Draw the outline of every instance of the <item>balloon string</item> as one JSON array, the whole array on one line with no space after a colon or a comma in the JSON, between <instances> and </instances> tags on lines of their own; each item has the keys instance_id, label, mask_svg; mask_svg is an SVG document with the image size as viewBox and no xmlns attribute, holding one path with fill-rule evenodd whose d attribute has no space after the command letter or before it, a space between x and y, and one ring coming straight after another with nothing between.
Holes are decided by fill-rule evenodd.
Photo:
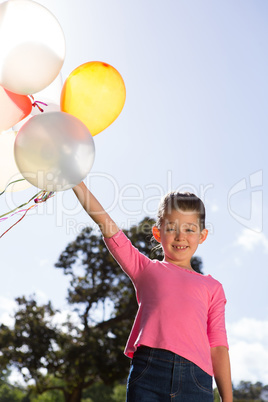
<instances>
[{"instance_id":1,"label":"balloon string","mask_svg":"<svg viewBox=\"0 0 268 402\"><path fill-rule=\"evenodd\" d=\"M37 204L45 202L54 195L54 192L51 192L41 191L36 194L27 202L23 204L11 211L0 216L0 221L6 220L7 219L12 216L13 216L17 213L24 212L23 216L9 228L1 235L0 234L0 239L12 228L24 218L29 210L35 207L37 207ZM35 203L36 204L34 204L25 210L21 210L22 207L30 203L33 199ZM5 216L8 215L13 212L14 212L11 216L7 217ZM16 210L21 209L18 211Z\"/></svg>"},{"instance_id":2,"label":"balloon string","mask_svg":"<svg viewBox=\"0 0 268 402\"><path fill-rule=\"evenodd\" d=\"M42 191L40 196L37 196L34 200L35 203L40 203L45 202L50 198L53 196L54 196L54 192L52 192ZM40 194L39 192L38 194Z\"/></svg>"},{"instance_id":3,"label":"balloon string","mask_svg":"<svg viewBox=\"0 0 268 402\"><path fill-rule=\"evenodd\" d=\"M40 101L35 101L33 96L31 94L30 96L34 102L32 104L33 107L37 107L41 112L44 112L44 109L43 109L38 105L41 104L45 106L47 106L49 105L45 103Z\"/></svg>"},{"instance_id":4,"label":"balloon string","mask_svg":"<svg viewBox=\"0 0 268 402\"><path fill-rule=\"evenodd\" d=\"M21 212L25 212L26 210L25 209L21 209L21 210L15 212L9 216L2 217L0 220L0 222L1 222L8 219L9 218Z\"/></svg>"},{"instance_id":5,"label":"balloon string","mask_svg":"<svg viewBox=\"0 0 268 402\"><path fill-rule=\"evenodd\" d=\"M19 209L22 208L28 204L42 193L42 191L39 192L32 197L28 202L24 203L12 210L4 214L0 215L0 220L0 221L4 219L1 219L2 218L8 215L13 213Z\"/></svg>"},{"instance_id":6,"label":"balloon string","mask_svg":"<svg viewBox=\"0 0 268 402\"><path fill-rule=\"evenodd\" d=\"M18 182L26 180L23 178L21 179L20 179L10 182L5 188L1 193L0 191L0 196L4 194L7 189L10 185Z\"/></svg>"},{"instance_id":7,"label":"balloon string","mask_svg":"<svg viewBox=\"0 0 268 402\"><path fill-rule=\"evenodd\" d=\"M10 227L3 233L0 235L0 239L10 230L24 218L29 210L34 207L36 207L36 205L32 205L32 206L25 210L25 212L21 218Z\"/></svg>"}]
</instances>

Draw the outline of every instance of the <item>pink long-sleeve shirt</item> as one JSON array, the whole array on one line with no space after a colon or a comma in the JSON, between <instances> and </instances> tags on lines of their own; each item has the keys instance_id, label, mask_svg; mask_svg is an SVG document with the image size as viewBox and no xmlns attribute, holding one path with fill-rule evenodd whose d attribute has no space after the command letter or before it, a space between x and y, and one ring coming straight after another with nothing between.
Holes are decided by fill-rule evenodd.
<instances>
[{"instance_id":1,"label":"pink long-sleeve shirt","mask_svg":"<svg viewBox=\"0 0 268 402\"><path fill-rule=\"evenodd\" d=\"M210 351L210 347L223 346L228 347L225 325L225 310L226 298L221 284L209 275L205 276L164 261L152 260L145 256L136 249L121 230L112 237L104 239L108 249L132 281L136 290L138 305L138 311L124 353L131 358L139 345L169 350L193 362L210 375L213 375L213 370Z\"/></svg>"}]
</instances>

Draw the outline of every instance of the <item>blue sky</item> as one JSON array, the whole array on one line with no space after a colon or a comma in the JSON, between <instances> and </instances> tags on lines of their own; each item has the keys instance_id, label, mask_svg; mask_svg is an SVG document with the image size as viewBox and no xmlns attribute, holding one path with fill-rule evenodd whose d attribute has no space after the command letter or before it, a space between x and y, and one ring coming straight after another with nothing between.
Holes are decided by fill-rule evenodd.
<instances>
[{"instance_id":1,"label":"blue sky","mask_svg":"<svg viewBox=\"0 0 268 402\"><path fill-rule=\"evenodd\" d=\"M119 118L107 129L95 137L96 157L93 169L85 181L122 228L136 223L146 215L155 216L157 205L161 196L171 189L191 190L204 199L207 209L207 221L210 234L197 253L203 260L205 274L209 273L223 283L227 298L226 316L234 381L244 380L268 382L268 299L267 292L268 274L267 267L268 245L267 214L267 122L268 91L267 72L268 2L261 0L229 0L223 1L183 0L134 0L76 0L43 0L38 2L48 8L59 20L66 38L66 57L61 73L64 81L72 70L85 62L99 60L113 65L123 75L127 92L126 104ZM76 201L71 189L57 195L34 211L0 240L2 278L0 290L2 320L8 320L7 315L13 308L13 297L36 293L41 301L52 300L57 307L65 308L67 279L53 266L66 245L76 237L82 228L91 223ZM16 193L8 193L0 198L0 207L3 212L30 199L37 189L30 188ZM1 225L1 233L14 222L12 218Z\"/></svg>"}]
</instances>

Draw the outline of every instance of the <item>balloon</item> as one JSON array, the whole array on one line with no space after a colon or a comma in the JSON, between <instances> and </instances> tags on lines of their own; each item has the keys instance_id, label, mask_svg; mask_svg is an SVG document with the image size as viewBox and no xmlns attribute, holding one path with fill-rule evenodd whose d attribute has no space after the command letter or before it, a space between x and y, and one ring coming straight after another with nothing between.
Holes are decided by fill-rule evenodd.
<instances>
[{"instance_id":1,"label":"balloon","mask_svg":"<svg viewBox=\"0 0 268 402\"><path fill-rule=\"evenodd\" d=\"M4 191L7 185L12 182L18 180L23 179L23 177L20 173L15 162L14 155L14 144L17 132L11 130L0 133L0 192ZM30 187L31 185L28 181L24 180L13 184L7 187L6 191L11 192L20 191Z\"/></svg>"},{"instance_id":2,"label":"balloon","mask_svg":"<svg viewBox=\"0 0 268 402\"><path fill-rule=\"evenodd\" d=\"M35 2L30 0L10 0L0 4L0 84L7 89L18 94L32 94L37 92L48 86L58 75L62 67L65 55L65 41L63 32L57 20L51 12L46 8Z\"/></svg>"},{"instance_id":3,"label":"balloon","mask_svg":"<svg viewBox=\"0 0 268 402\"><path fill-rule=\"evenodd\" d=\"M35 186L43 190L50 191L62 191L71 188L82 181L88 174L94 162L95 150L93 138L85 125L78 119L64 112L50 112L34 116L23 125L18 134L15 141L14 152L15 158L18 168L25 179Z\"/></svg>"},{"instance_id":4,"label":"balloon","mask_svg":"<svg viewBox=\"0 0 268 402\"><path fill-rule=\"evenodd\" d=\"M81 65L72 72L66 80L63 86L61 96L61 110L71 114L79 118L88 128L93 136L104 130L107 127L116 119L122 110L125 102L126 94L125 84L120 74L115 68L108 64L101 62L94 61Z\"/></svg>"},{"instance_id":5,"label":"balloon","mask_svg":"<svg viewBox=\"0 0 268 402\"><path fill-rule=\"evenodd\" d=\"M32 109L32 102L28 96L16 94L9 91L0 86L0 132L9 129L23 119L29 115Z\"/></svg>"}]
</instances>

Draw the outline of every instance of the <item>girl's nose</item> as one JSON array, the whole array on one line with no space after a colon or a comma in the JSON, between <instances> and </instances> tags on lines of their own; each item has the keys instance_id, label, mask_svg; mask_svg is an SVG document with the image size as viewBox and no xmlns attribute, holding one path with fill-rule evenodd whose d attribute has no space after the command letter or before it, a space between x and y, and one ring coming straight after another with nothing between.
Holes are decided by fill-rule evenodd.
<instances>
[{"instance_id":1,"label":"girl's nose","mask_svg":"<svg viewBox=\"0 0 268 402\"><path fill-rule=\"evenodd\" d=\"M175 239L178 240L182 240L184 237L184 235L182 231L181 230L176 232L176 236Z\"/></svg>"}]
</instances>

